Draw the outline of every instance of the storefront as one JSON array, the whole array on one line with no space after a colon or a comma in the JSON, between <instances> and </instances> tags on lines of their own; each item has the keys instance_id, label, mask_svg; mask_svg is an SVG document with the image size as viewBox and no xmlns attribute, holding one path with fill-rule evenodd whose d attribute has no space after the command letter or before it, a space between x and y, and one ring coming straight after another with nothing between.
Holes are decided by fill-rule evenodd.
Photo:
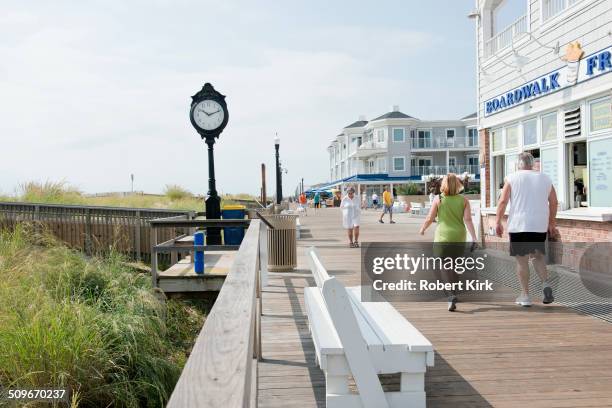
<instances>
[{"instance_id":1,"label":"storefront","mask_svg":"<svg viewBox=\"0 0 612 408\"><path fill-rule=\"evenodd\" d=\"M563 242L587 242L612 241L612 35L609 30L610 2L591 3L578 2L559 15L559 19L548 23L536 20L530 21L525 32L510 40L506 49L488 50L484 47L478 46L478 125L480 137L481 188L482 194L481 201L485 242L494 245L507 242L508 237L497 238L494 231L496 207L505 178L517 170L518 153L529 150L536 159L536 168L551 177L559 200L557 223ZM485 45L493 39L486 28L488 12L495 16L495 8L488 11L484 6L478 25L479 31L478 43ZM530 0L527 7L534 7L539 4ZM585 20L589 21L589 30L585 30Z\"/></svg>"}]
</instances>

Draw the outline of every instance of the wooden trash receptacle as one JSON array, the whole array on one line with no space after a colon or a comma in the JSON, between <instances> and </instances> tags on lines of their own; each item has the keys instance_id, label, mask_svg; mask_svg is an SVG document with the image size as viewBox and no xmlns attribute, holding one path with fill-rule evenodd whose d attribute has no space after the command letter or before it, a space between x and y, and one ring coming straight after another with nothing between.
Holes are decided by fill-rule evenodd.
<instances>
[{"instance_id":1,"label":"wooden trash receptacle","mask_svg":"<svg viewBox=\"0 0 612 408\"><path fill-rule=\"evenodd\" d=\"M267 234L268 271L289 271L295 269L297 265L297 252L296 229L296 223L297 215L269 215L265 218L269 221L273 228L269 228Z\"/></svg>"}]
</instances>

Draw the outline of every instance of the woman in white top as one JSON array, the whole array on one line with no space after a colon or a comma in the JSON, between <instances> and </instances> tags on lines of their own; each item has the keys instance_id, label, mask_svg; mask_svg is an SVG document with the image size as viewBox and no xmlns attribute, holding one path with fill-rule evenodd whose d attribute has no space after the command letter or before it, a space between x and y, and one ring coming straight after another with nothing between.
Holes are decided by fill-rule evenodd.
<instances>
[{"instance_id":1,"label":"woman in white top","mask_svg":"<svg viewBox=\"0 0 612 408\"><path fill-rule=\"evenodd\" d=\"M342 200L340 206L343 217L343 226L347 231L350 244L348 245L352 248L360 247L358 242L359 236L360 212L360 204L359 200L355 195L355 191L352 187L347 190L347 195Z\"/></svg>"}]
</instances>

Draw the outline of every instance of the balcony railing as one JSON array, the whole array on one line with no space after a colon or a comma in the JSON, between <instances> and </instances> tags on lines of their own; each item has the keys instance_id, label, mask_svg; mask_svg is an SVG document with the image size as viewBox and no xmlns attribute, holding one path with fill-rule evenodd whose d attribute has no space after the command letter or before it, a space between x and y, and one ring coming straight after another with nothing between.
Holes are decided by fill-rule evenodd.
<instances>
[{"instance_id":1,"label":"balcony railing","mask_svg":"<svg viewBox=\"0 0 612 408\"><path fill-rule=\"evenodd\" d=\"M479 174L480 170L478 165L457 165L453 166L411 166L411 175L415 175L419 176L430 175L442 176L450 173L461 174L466 173L475 175Z\"/></svg>"},{"instance_id":2,"label":"balcony railing","mask_svg":"<svg viewBox=\"0 0 612 408\"><path fill-rule=\"evenodd\" d=\"M449 148L462 148L469 147L478 148L478 138L469 136L461 137L450 138L443 137L437 138L412 138L411 143L412 149L426 149Z\"/></svg>"},{"instance_id":3,"label":"balcony railing","mask_svg":"<svg viewBox=\"0 0 612 408\"><path fill-rule=\"evenodd\" d=\"M382 149L386 148L386 144L383 142L369 141L362 143L359 147L359 149Z\"/></svg>"},{"instance_id":4,"label":"balcony railing","mask_svg":"<svg viewBox=\"0 0 612 408\"><path fill-rule=\"evenodd\" d=\"M525 34L528 30L528 21L526 13L505 29L493 37L485 41L484 48L484 54L485 58L489 57L501 50L511 45L513 41ZM570 0L561 0L564 1L572 1Z\"/></svg>"}]
</instances>

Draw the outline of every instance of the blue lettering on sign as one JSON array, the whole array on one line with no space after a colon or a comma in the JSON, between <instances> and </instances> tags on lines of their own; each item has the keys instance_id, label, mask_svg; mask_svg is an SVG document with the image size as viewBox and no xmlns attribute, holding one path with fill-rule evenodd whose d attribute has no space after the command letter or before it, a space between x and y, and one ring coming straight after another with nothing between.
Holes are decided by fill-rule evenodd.
<instances>
[{"instance_id":1,"label":"blue lettering on sign","mask_svg":"<svg viewBox=\"0 0 612 408\"><path fill-rule=\"evenodd\" d=\"M523 93L522 89L516 89L514 92L514 97L515 103L517 103L521 101L523 97Z\"/></svg>"},{"instance_id":2,"label":"blue lettering on sign","mask_svg":"<svg viewBox=\"0 0 612 408\"><path fill-rule=\"evenodd\" d=\"M485 102L485 115L491 114L505 109L526 101L531 98L533 99L560 89L567 85L564 80L560 84L561 70L570 68L562 67L556 71L541 77ZM579 77L577 81L582 81L606 72L612 72L612 50L610 47L606 49L586 57L583 62L586 66L586 77Z\"/></svg>"},{"instance_id":3,"label":"blue lettering on sign","mask_svg":"<svg viewBox=\"0 0 612 408\"><path fill-rule=\"evenodd\" d=\"M600 71L604 71L606 69L612 68L612 64L611 60L612 54L608 51L603 51L599 56L599 69Z\"/></svg>"},{"instance_id":4,"label":"blue lettering on sign","mask_svg":"<svg viewBox=\"0 0 612 408\"><path fill-rule=\"evenodd\" d=\"M558 72L554 72L556 73L551 74L549 78L550 78L550 84L551 90L553 90L560 87L559 83L558 82L559 73Z\"/></svg>"},{"instance_id":5,"label":"blue lettering on sign","mask_svg":"<svg viewBox=\"0 0 612 408\"><path fill-rule=\"evenodd\" d=\"M593 69L596 67L597 61L598 56L596 55L593 56L588 58L587 61L587 72L586 70L587 75L592 75L593 73Z\"/></svg>"}]
</instances>

